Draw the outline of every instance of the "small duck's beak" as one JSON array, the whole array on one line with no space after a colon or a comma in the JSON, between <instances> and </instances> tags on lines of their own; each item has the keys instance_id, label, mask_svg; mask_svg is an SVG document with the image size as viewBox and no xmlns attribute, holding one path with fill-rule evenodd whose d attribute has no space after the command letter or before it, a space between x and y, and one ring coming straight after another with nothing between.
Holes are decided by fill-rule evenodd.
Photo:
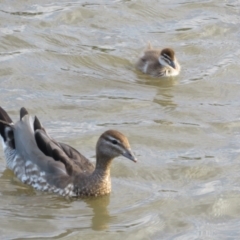
<instances>
[{"instance_id":1,"label":"small duck's beak","mask_svg":"<svg viewBox=\"0 0 240 240\"><path fill-rule=\"evenodd\" d=\"M173 62L175 61L170 61L170 64L169 65L173 68L175 69L176 67L175 63Z\"/></svg>"},{"instance_id":2,"label":"small duck's beak","mask_svg":"<svg viewBox=\"0 0 240 240\"><path fill-rule=\"evenodd\" d=\"M123 156L133 161L133 162L137 162L137 159L132 152L131 149L127 149L123 154L122 152L122 156Z\"/></svg>"}]
</instances>

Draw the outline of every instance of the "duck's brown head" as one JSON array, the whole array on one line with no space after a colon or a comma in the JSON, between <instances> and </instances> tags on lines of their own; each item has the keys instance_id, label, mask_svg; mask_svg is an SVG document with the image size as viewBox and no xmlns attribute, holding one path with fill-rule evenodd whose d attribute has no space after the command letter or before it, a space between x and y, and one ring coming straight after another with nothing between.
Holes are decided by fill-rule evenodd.
<instances>
[{"instance_id":1,"label":"duck's brown head","mask_svg":"<svg viewBox=\"0 0 240 240\"><path fill-rule=\"evenodd\" d=\"M167 66L168 65L175 69L176 68L175 59L175 53L173 49L169 48L165 48L161 51L159 59L160 64Z\"/></svg>"},{"instance_id":2,"label":"duck's brown head","mask_svg":"<svg viewBox=\"0 0 240 240\"><path fill-rule=\"evenodd\" d=\"M112 159L121 155L135 162L137 161L136 157L134 155L131 150L129 142L126 136L125 136L121 133L119 131L113 130L108 130L101 135L97 143L96 149L97 157L97 161L101 161L101 159L108 160L112 160Z\"/></svg>"}]
</instances>

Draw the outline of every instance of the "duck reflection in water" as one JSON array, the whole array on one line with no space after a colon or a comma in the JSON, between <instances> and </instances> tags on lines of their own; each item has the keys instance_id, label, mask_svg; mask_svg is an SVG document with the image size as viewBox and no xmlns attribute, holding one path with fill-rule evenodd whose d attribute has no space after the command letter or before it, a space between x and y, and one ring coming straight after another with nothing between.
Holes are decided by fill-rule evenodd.
<instances>
[{"instance_id":1,"label":"duck reflection in water","mask_svg":"<svg viewBox=\"0 0 240 240\"><path fill-rule=\"evenodd\" d=\"M92 229L98 231L104 230L109 228L109 223L111 219L113 217L109 215L108 208L107 208L109 204L110 200L110 195L106 195L101 197L95 198L90 198L84 199L84 200L89 207L92 208L93 212L92 223Z\"/></svg>"}]
</instances>

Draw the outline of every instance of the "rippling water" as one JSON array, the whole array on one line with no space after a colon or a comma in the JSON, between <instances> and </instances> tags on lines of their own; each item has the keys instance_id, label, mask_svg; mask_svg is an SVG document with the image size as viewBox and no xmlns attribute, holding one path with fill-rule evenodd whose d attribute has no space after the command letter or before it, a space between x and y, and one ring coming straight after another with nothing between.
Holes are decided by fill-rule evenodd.
<instances>
[{"instance_id":1,"label":"rippling water","mask_svg":"<svg viewBox=\"0 0 240 240\"><path fill-rule=\"evenodd\" d=\"M121 131L129 137L133 149L140 161L136 164L122 158L116 159L112 166L112 193L108 196L96 199L78 200L69 200L53 195L36 192L29 187L18 182L10 171L6 169L2 149L0 153L0 230L1 239L186 239L238 239L240 232L240 155L239 151L240 133L240 79L240 51L239 47L240 35L240 4L238 0L220 1L216 0L194 1L179 0L169 1L114 0L76 1L14 1L1 1L0 14L0 105L10 112L13 119L18 119L20 106L25 106L32 114L36 114L55 138L74 146L94 162L95 156L94 150L98 136L107 129L113 128ZM145 47L149 40L156 47L173 47L182 66L182 73L176 78L159 80L142 74L135 70L133 66L134 62Z\"/></svg>"}]
</instances>

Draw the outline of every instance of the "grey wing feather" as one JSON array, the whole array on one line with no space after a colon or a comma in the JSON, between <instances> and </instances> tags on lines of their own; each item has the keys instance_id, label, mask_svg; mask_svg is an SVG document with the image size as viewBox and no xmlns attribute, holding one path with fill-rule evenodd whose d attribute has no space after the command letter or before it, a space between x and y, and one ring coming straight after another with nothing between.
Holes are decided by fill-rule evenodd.
<instances>
[{"instance_id":1,"label":"grey wing feather","mask_svg":"<svg viewBox=\"0 0 240 240\"><path fill-rule=\"evenodd\" d=\"M55 160L57 161L61 161L65 166L67 171L71 176L71 173L76 172L92 172L95 168L93 164L85 157L75 149L72 147L64 143L58 142L50 137L47 133L43 126L41 124L37 117L35 117L34 124L35 138L38 146L41 151L46 155L51 157Z\"/></svg>"},{"instance_id":2,"label":"grey wing feather","mask_svg":"<svg viewBox=\"0 0 240 240\"><path fill-rule=\"evenodd\" d=\"M93 171L95 167L94 166L90 161L79 152L75 149L72 147L68 145L63 143L57 142L57 143L69 158L83 171Z\"/></svg>"}]
</instances>

